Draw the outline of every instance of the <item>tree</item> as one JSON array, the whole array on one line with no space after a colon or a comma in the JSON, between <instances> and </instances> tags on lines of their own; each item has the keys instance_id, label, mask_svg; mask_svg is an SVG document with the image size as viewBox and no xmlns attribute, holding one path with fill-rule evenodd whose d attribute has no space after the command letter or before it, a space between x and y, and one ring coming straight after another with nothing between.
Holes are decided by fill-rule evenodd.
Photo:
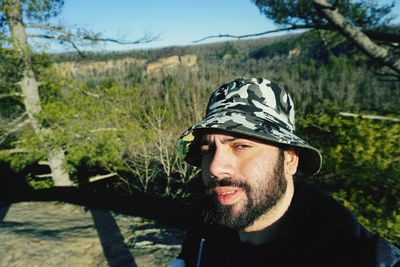
<instances>
[{"instance_id":1,"label":"tree","mask_svg":"<svg viewBox=\"0 0 400 267\"><path fill-rule=\"evenodd\" d=\"M390 13L395 3L379 6L376 1L368 0L357 1L349 0L338 0L334 1L324 0L314 0L310 1L306 0L253 0L262 13L268 18L273 20L279 29L259 33L236 36L227 34L215 36L209 36L200 40L208 38L220 37L244 38L258 36L272 33L293 30L307 30L312 29L328 31L337 31L357 46L362 51L375 61L391 69L399 79L400 76L400 57L398 56L399 48L396 44L400 43L400 31L394 27L388 27L393 18Z\"/></svg>"},{"instance_id":2,"label":"tree","mask_svg":"<svg viewBox=\"0 0 400 267\"><path fill-rule=\"evenodd\" d=\"M15 122L18 127L28 120L39 140L43 142L43 134L48 131L37 117L42 109L39 92L39 82L35 74L32 61L32 54L28 39L30 37L38 37L57 40L62 43L67 42L74 46L79 52L77 42L79 40L96 42L101 41L108 41L122 43L134 43L149 42L156 38L148 36L133 42L122 42L114 39L104 38L97 34L92 34L86 31L78 30L77 32L67 31L64 27L51 25L47 23L50 18L58 15L64 3L64 0L37 0L33 1L23 0L4 0L0 2L0 20L3 33L9 34L10 43L15 62L18 62L18 78L16 82L22 93L23 103L25 111ZM68 172L64 169L65 154L61 146L47 148L47 157L49 166L51 170L51 175L55 186L67 186L72 185ZM26 31L27 27L32 27L43 31L29 36ZM18 92L12 92L2 97L13 97ZM27 114L28 119L22 122L19 121Z\"/></svg>"},{"instance_id":3,"label":"tree","mask_svg":"<svg viewBox=\"0 0 400 267\"><path fill-rule=\"evenodd\" d=\"M16 58L21 62L21 67L20 71L21 77L19 84L22 92L25 109L31 125L33 128L35 133L40 137L45 129L42 126L37 117L41 109L38 82L33 71L29 46L23 22L23 13L22 15L24 1L21 4L20 0L4 0L2 7L7 24L9 28L11 40ZM72 184L68 174L64 169L62 165L64 161L64 153L61 147L53 148L48 151L48 160L55 186L67 186ZM39 10L45 16L50 16L52 11L57 13L57 6L63 3L55 1L52 3L48 3L50 8Z\"/></svg>"},{"instance_id":4,"label":"tree","mask_svg":"<svg viewBox=\"0 0 400 267\"><path fill-rule=\"evenodd\" d=\"M312 28L326 30L337 30L370 57L388 67L400 75L400 58L394 52L382 45L378 45L375 41L384 41L387 45L400 41L400 34L391 34L384 32L392 18L388 15L394 4L378 6L375 1L361 1L357 2L349 0L341 1L334 1L333 4L326 0L298 1L282 1L254 0L255 4L259 7L260 11L280 25L285 25L297 28ZM287 5L285 9L283 5Z\"/></svg>"}]
</instances>

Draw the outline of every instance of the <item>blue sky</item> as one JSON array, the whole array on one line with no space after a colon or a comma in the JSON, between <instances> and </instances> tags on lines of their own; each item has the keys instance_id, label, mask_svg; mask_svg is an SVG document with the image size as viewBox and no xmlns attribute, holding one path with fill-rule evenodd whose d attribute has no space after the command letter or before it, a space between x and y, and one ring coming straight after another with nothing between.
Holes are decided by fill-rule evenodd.
<instances>
[{"instance_id":1,"label":"blue sky","mask_svg":"<svg viewBox=\"0 0 400 267\"><path fill-rule=\"evenodd\" d=\"M136 48L150 48L177 45L191 45L193 41L209 35L228 34L240 35L265 31L276 28L271 21L265 18L251 0L129 0L66 0L62 13L55 21L71 26L83 27L95 32L99 32L108 37L129 40L137 40L147 33L152 33L160 36L160 40L144 45L125 46L110 44L97 46L96 50L122 50ZM400 14L400 4L396 2L396 14ZM210 41L222 41L222 39L214 39ZM381 0L378 2L387 2L387 0Z\"/></svg>"}]
</instances>

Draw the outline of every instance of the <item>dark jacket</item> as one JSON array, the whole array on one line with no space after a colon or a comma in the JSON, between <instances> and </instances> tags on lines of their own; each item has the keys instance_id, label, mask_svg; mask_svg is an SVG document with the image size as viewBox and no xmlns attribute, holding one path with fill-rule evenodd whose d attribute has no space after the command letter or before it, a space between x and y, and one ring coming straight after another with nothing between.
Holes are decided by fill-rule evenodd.
<instances>
[{"instance_id":1,"label":"dark jacket","mask_svg":"<svg viewBox=\"0 0 400 267\"><path fill-rule=\"evenodd\" d=\"M388 266L400 266L400 250L380 237L369 232L362 226L348 209L328 195L310 184L303 181L295 181L295 193L291 205L282 219L280 230L274 240L261 246L257 246L241 242L237 233L207 225L200 225L188 233L183 243L182 250L178 258L184 259L187 266L324 266L340 267L345 266L381 267Z\"/></svg>"}]
</instances>

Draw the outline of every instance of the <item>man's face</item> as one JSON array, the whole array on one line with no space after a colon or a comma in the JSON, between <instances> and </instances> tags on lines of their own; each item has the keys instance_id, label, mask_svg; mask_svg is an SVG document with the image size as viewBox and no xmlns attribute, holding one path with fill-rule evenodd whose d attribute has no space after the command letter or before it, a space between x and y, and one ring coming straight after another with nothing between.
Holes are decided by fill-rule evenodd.
<instances>
[{"instance_id":1,"label":"man's face","mask_svg":"<svg viewBox=\"0 0 400 267\"><path fill-rule=\"evenodd\" d=\"M211 200L210 215L211 221L220 225L236 230L241 230L253 224L255 220L272 208L286 191L287 181L284 175L284 158L283 151L276 146L264 143L257 140L230 134L225 132L217 132L215 133L205 134L202 139L201 150L203 154L202 161L202 175L203 181L206 186L206 191Z\"/></svg>"}]
</instances>

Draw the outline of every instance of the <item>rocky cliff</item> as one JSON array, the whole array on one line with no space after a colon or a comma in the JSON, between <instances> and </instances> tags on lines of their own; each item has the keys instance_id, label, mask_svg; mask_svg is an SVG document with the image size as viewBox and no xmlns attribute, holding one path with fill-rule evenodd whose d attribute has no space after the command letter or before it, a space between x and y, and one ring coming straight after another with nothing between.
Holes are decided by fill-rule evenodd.
<instances>
[{"instance_id":1,"label":"rocky cliff","mask_svg":"<svg viewBox=\"0 0 400 267\"><path fill-rule=\"evenodd\" d=\"M165 71L176 69L179 67L194 68L197 64L197 55L191 54L192 55L177 56L173 56L159 59L153 62L148 63L146 66L146 73L148 74L156 72Z\"/></svg>"},{"instance_id":2,"label":"rocky cliff","mask_svg":"<svg viewBox=\"0 0 400 267\"><path fill-rule=\"evenodd\" d=\"M162 58L149 62L145 59L127 58L115 60L80 62L65 62L54 64L57 70L64 75L71 77L83 79L105 76L119 76L125 74L127 74L134 69L140 69L144 70L146 74L151 74L163 72L173 72L180 68L187 68L196 69L197 65L197 55L192 54L180 56L176 55Z\"/></svg>"}]
</instances>

